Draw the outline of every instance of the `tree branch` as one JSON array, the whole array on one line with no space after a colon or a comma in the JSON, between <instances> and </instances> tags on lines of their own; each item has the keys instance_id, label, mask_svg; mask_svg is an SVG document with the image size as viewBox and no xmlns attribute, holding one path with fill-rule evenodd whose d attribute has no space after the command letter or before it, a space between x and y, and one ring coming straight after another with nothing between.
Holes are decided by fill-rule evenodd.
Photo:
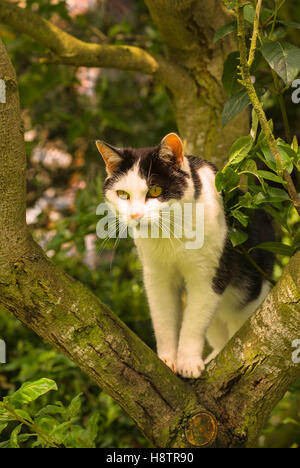
<instances>
[{"instance_id":1,"label":"tree branch","mask_svg":"<svg viewBox=\"0 0 300 468\"><path fill-rule=\"evenodd\" d=\"M257 41L257 39L259 32L260 11L261 11L262 0L258 0L257 2L255 14L253 29L253 33L252 36L250 49L249 54L248 63L249 69L253 63L255 57L255 53Z\"/></svg>"},{"instance_id":2,"label":"tree branch","mask_svg":"<svg viewBox=\"0 0 300 468\"><path fill-rule=\"evenodd\" d=\"M26 164L25 147L23 135L23 129L20 116L19 99L17 83L15 72L11 63L7 56L6 51L3 44L0 39L0 66L1 74L0 78L4 81L6 98L6 103L0 103L0 250L6 259L11 252L19 251L24 254L27 232L25 215L26 183L25 177L26 169Z\"/></svg>"},{"instance_id":3,"label":"tree branch","mask_svg":"<svg viewBox=\"0 0 300 468\"><path fill-rule=\"evenodd\" d=\"M27 9L21 8L5 0L0 0L0 22L1 22L31 37L48 49L54 53L52 57L44 60L53 63L58 63L77 66L111 68L135 71L156 76L164 84L168 87L176 94L183 84L193 87L193 83L187 72L182 68L170 62L158 54L154 56L148 52L138 47L123 45L109 45L84 42L67 33L45 19Z\"/></svg>"}]
</instances>

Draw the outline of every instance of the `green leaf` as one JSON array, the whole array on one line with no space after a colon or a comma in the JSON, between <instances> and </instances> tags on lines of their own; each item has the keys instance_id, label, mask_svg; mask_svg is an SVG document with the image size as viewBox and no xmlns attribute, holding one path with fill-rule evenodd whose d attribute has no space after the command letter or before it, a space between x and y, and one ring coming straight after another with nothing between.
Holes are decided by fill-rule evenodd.
<instances>
[{"instance_id":1,"label":"green leaf","mask_svg":"<svg viewBox=\"0 0 300 468\"><path fill-rule=\"evenodd\" d=\"M215 43L219 40L225 37L233 32L237 31L237 25L236 21L229 23L221 27L216 31L213 39L213 43Z\"/></svg>"},{"instance_id":2,"label":"green leaf","mask_svg":"<svg viewBox=\"0 0 300 468\"><path fill-rule=\"evenodd\" d=\"M19 409L15 408L14 411L17 415L18 416L23 419L32 423L33 421L30 415L25 410L21 409Z\"/></svg>"},{"instance_id":3,"label":"green leaf","mask_svg":"<svg viewBox=\"0 0 300 468\"><path fill-rule=\"evenodd\" d=\"M231 120L237 115L250 105L250 100L248 96L247 90L242 89L231 97L225 104L222 115L222 120L223 128ZM265 89L259 86L256 86L256 91L259 98L261 98L265 92Z\"/></svg>"},{"instance_id":4,"label":"green leaf","mask_svg":"<svg viewBox=\"0 0 300 468\"><path fill-rule=\"evenodd\" d=\"M233 210L235 211L231 211L230 215L234 217L236 219L245 227L247 227L249 220L248 216L243 213L239 210Z\"/></svg>"},{"instance_id":5,"label":"green leaf","mask_svg":"<svg viewBox=\"0 0 300 468\"><path fill-rule=\"evenodd\" d=\"M238 67L240 63L239 52L231 52L228 56L224 64L223 74L222 79L224 90L230 97L241 89L241 85L238 81L239 76L238 71Z\"/></svg>"},{"instance_id":6,"label":"green leaf","mask_svg":"<svg viewBox=\"0 0 300 468\"><path fill-rule=\"evenodd\" d=\"M239 205L242 207L249 208L253 208L255 205L253 196L248 192L247 193L239 197Z\"/></svg>"},{"instance_id":7,"label":"green leaf","mask_svg":"<svg viewBox=\"0 0 300 468\"><path fill-rule=\"evenodd\" d=\"M72 417L78 416L79 412L80 412L81 404L82 403L81 400L82 393L81 393L74 398L73 398L68 408L68 414L69 418L74 418Z\"/></svg>"},{"instance_id":8,"label":"green leaf","mask_svg":"<svg viewBox=\"0 0 300 468\"><path fill-rule=\"evenodd\" d=\"M22 424L19 424L12 432L10 438L10 448L20 448L18 441L18 436L22 428Z\"/></svg>"},{"instance_id":9,"label":"green leaf","mask_svg":"<svg viewBox=\"0 0 300 468\"><path fill-rule=\"evenodd\" d=\"M252 249L251 250L257 249L266 250L273 253L277 255L289 256L290 257L294 254L294 250L291 246L284 244L280 242L265 242L256 246Z\"/></svg>"},{"instance_id":10,"label":"green leaf","mask_svg":"<svg viewBox=\"0 0 300 468\"><path fill-rule=\"evenodd\" d=\"M268 191L266 197L266 201L276 203L290 200L289 194L284 190L279 188L269 186L268 189Z\"/></svg>"},{"instance_id":11,"label":"green leaf","mask_svg":"<svg viewBox=\"0 0 300 468\"><path fill-rule=\"evenodd\" d=\"M296 155L291 148L287 147L282 147L284 146L280 145L279 144L278 149L281 155L283 162L284 168L291 174L293 170L293 157ZM263 159L267 166L275 172L277 172L278 168L279 168L275 160L272 152L269 147L270 146L264 145L261 148L262 151L265 159Z\"/></svg>"},{"instance_id":12,"label":"green leaf","mask_svg":"<svg viewBox=\"0 0 300 468\"><path fill-rule=\"evenodd\" d=\"M295 135L294 134L293 140L291 146L292 149L297 155L298 158L298 152L299 148L297 136Z\"/></svg>"},{"instance_id":13,"label":"green leaf","mask_svg":"<svg viewBox=\"0 0 300 468\"><path fill-rule=\"evenodd\" d=\"M275 160L272 153L270 149L267 145L263 145L261 148L262 154L263 152L263 157L259 158L262 159L264 161L267 166L275 172L276 172L277 168ZM259 153L258 155L260 156Z\"/></svg>"},{"instance_id":14,"label":"green leaf","mask_svg":"<svg viewBox=\"0 0 300 468\"><path fill-rule=\"evenodd\" d=\"M249 135L240 138L236 141L234 143L231 148L229 156L230 163L232 164L236 164L240 162L247 157L253 145L253 141L252 137Z\"/></svg>"},{"instance_id":15,"label":"green leaf","mask_svg":"<svg viewBox=\"0 0 300 468\"><path fill-rule=\"evenodd\" d=\"M285 84L291 83L297 76L299 72L300 68L300 49L297 47L287 42L281 42L277 41L265 44L261 49L263 55L265 59L274 71L281 77Z\"/></svg>"},{"instance_id":16,"label":"green leaf","mask_svg":"<svg viewBox=\"0 0 300 468\"><path fill-rule=\"evenodd\" d=\"M300 29L300 23L287 21L279 20L278 23L282 24L288 27L293 28Z\"/></svg>"},{"instance_id":17,"label":"green leaf","mask_svg":"<svg viewBox=\"0 0 300 468\"><path fill-rule=\"evenodd\" d=\"M223 127L231 120L250 105L250 100L248 96L248 94L246 90L241 90L232 96L225 104L222 115L222 123Z\"/></svg>"},{"instance_id":18,"label":"green leaf","mask_svg":"<svg viewBox=\"0 0 300 468\"><path fill-rule=\"evenodd\" d=\"M225 180L223 172L219 171L216 175L215 180L215 185L218 192L219 192L224 189L225 185L225 183L224 185Z\"/></svg>"},{"instance_id":19,"label":"green leaf","mask_svg":"<svg viewBox=\"0 0 300 468\"><path fill-rule=\"evenodd\" d=\"M242 166L240 168L240 173L243 172L249 172L255 174L257 174L258 173L257 166L255 161L250 159L243 162Z\"/></svg>"},{"instance_id":20,"label":"green leaf","mask_svg":"<svg viewBox=\"0 0 300 468\"><path fill-rule=\"evenodd\" d=\"M5 409L6 408L1 407L1 402L0 404L0 423L5 422L7 422L15 420L16 418L10 414L10 412Z\"/></svg>"},{"instance_id":21,"label":"green leaf","mask_svg":"<svg viewBox=\"0 0 300 468\"><path fill-rule=\"evenodd\" d=\"M59 414L64 415L66 411L64 407L63 406L55 405L47 405L39 411L38 412L36 415L36 417L40 417L41 416Z\"/></svg>"},{"instance_id":22,"label":"green leaf","mask_svg":"<svg viewBox=\"0 0 300 468\"><path fill-rule=\"evenodd\" d=\"M230 228L229 232L229 236L232 243L233 247L235 247L242 244L243 243L248 239L248 234L243 231L239 230L236 228Z\"/></svg>"},{"instance_id":23,"label":"green leaf","mask_svg":"<svg viewBox=\"0 0 300 468\"><path fill-rule=\"evenodd\" d=\"M260 176L264 179L279 183L284 184L286 184L282 177L278 176L272 172L262 170L258 170L257 173Z\"/></svg>"},{"instance_id":24,"label":"green leaf","mask_svg":"<svg viewBox=\"0 0 300 468\"><path fill-rule=\"evenodd\" d=\"M44 394L51 390L57 390L57 386L54 381L46 378L39 379L41 380L31 382L27 382L23 384L19 390L18 390L10 397L9 402L15 405L22 405L27 404L35 400Z\"/></svg>"},{"instance_id":25,"label":"green leaf","mask_svg":"<svg viewBox=\"0 0 300 468\"><path fill-rule=\"evenodd\" d=\"M296 151L289 145L284 142L283 143L279 145L279 150L284 161L284 167L289 171L287 172L292 173L293 169L293 163L297 164L298 160L298 155Z\"/></svg>"},{"instance_id":26,"label":"green leaf","mask_svg":"<svg viewBox=\"0 0 300 468\"><path fill-rule=\"evenodd\" d=\"M224 190L228 191L238 186L239 184L240 179L239 174L229 167L226 167L221 171L217 173L215 180L216 187L218 191Z\"/></svg>"},{"instance_id":27,"label":"green leaf","mask_svg":"<svg viewBox=\"0 0 300 468\"><path fill-rule=\"evenodd\" d=\"M99 423L100 417L99 413L95 412L93 413L92 413L88 420L87 425L87 429L89 436L89 440L93 443L95 442L99 429Z\"/></svg>"},{"instance_id":28,"label":"green leaf","mask_svg":"<svg viewBox=\"0 0 300 468\"><path fill-rule=\"evenodd\" d=\"M2 431L3 433L3 430L7 427L8 423L0 423L0 435Z\"/></svg>"},{"instance_id":29,"label":"green leaf","mask_svg":"<svg viewBox=\"0 0 300 468\"><path fill-rule=\"evenodd\" d=\"M243 12L245 20L252 24L254 23L255 15L255 10L253 6L249 4L244 7Z\"/></svg>"}]
</instances>

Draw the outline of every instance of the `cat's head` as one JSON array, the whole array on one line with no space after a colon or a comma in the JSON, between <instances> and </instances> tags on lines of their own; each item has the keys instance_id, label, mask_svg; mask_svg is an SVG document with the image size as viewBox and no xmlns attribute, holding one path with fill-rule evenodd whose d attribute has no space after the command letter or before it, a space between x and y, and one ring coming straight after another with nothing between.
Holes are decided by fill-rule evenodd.
<instances>
[{"instance_id":1,"label":"cat's head","mask_svg":"<svg viewBox=\"0 0 300 468\"><path fill-rule=\"evenodd\" d=\"M182 140L174 133L169 133L158 146L147 148L134 149L130 148L117 148L98 140L96 145L105 163L108 176L104 184L104 195L107 201L113 205L116 210L122 217L123 222L130 225L132 221L151 220L158 216L163 206L182 199L187 188L188 182L188 173L184 170L186 162L184 157Z\"/></svg>"}]
</instances>

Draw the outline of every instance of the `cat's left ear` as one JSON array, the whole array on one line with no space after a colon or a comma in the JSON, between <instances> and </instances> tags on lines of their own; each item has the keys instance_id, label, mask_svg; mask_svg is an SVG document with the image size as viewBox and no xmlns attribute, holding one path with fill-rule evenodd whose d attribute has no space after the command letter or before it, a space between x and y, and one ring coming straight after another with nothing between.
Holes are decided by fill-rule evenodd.
<instances>
[{"instance_id":1,"label":"cat's left ear","mask_svg":"<svg viewBox=\"0 0 300 468\"><path fill-rule=\"evenodd\" d=\"M96 145L105 163L107 172L110 177L118 168L122 160L122 156L120 150L100 140L96 140Z\"/></svg>"},{"instance_id":2,"label":"cat's left ear","mask_svg":"<svg viewBox=\"0 0 300 468\"><path fill-rule=\"evenodd\" d=\"M162 140L160 144L159 153L159 157L164 161L168 163L174 164L176 167L181 168L183 164L184 158L183 144L182 141L178 135L174 133L170 133L165 136Z\"/></svg>"}]
</instances>

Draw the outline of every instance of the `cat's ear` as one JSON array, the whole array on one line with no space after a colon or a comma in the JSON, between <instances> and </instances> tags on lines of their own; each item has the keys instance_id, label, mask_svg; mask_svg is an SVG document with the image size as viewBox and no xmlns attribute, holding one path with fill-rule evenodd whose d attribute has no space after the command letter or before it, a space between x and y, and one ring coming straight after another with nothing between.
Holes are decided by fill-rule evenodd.
<instances>
[{"instance_id":1,"label":"cat's ear","mask_svg":"<svg viewBox=\"0 0 300 468\"><path fill-rule=\"evenodd\" d=\"M183 164L184 158L183 144L182 141L178 135L174 133L170 133L165 136L162 140L160 144L159 151L159 157L164 161L168 163L174 164L176 167L181 168Z\"/></svg>"},{"instance_id":2,"label":"cat's ear","mask_svg":"<svg viewBox=\"0 0 300 468\"><path fill-rule=\"evenodd\" d=\"M96 145L105 163L107 172L110 177L118 168L122 160L122 156L120 150L100 140L96 140Z\"/></svg>"}]
</instances>

